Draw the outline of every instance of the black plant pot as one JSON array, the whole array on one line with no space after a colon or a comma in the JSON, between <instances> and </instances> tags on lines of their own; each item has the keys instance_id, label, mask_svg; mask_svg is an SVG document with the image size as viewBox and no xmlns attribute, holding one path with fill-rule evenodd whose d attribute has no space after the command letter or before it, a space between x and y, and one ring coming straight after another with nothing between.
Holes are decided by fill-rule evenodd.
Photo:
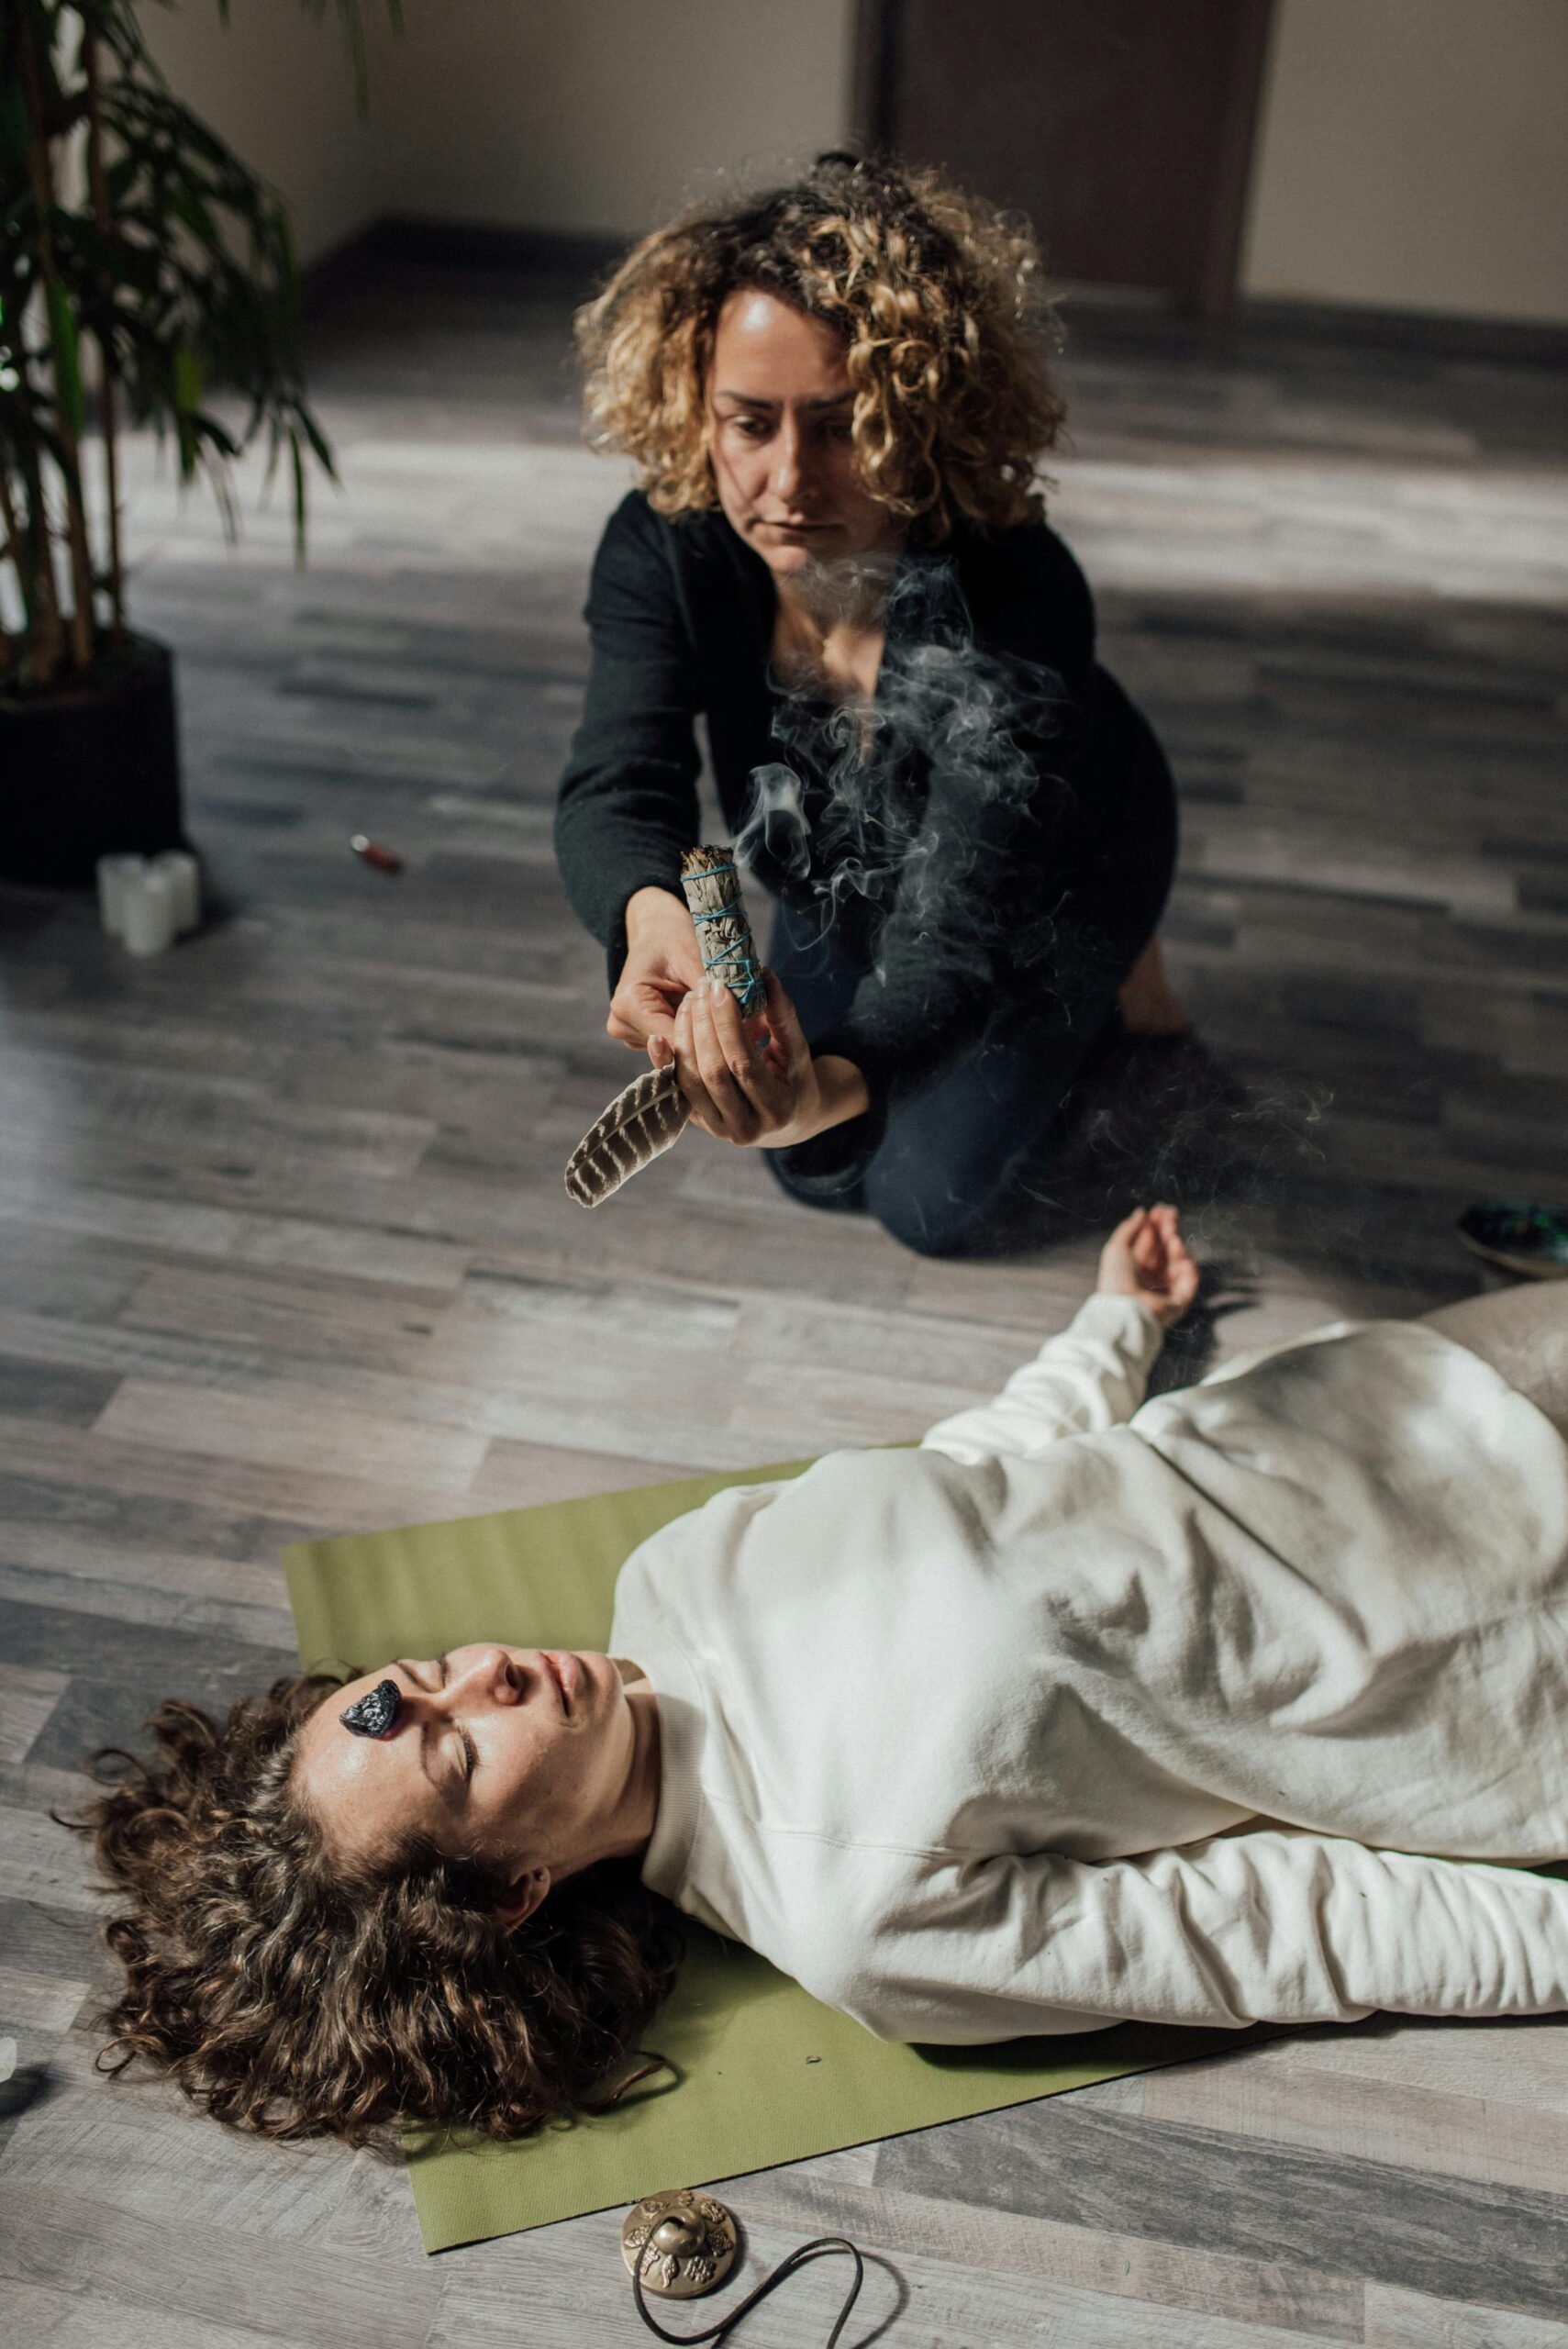
<instances>
[{"instance_id":1,"label":"black plant pot","mask_svg":"<svg viewBox=\"0 0 1568 2349\"><path fill-rule=\"evenodd\" d=\"M151 639L133 636L97 660L90 678L73 691L41 698L0 696L0 878L30 884L69 885L92 881L97 858L114 852L153 852L183 845L172 657L167 647Z\"/></svg>"}]
</instances>

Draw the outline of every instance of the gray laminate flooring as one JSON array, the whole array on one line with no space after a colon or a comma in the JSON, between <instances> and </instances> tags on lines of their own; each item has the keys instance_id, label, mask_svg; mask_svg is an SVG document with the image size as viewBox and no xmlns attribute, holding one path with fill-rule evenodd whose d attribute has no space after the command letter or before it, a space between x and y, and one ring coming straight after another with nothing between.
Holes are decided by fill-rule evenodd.
<instances>
[{"instance_id":1,"label":"gray laminate flooring","mask_svg":"<svg viewBox=\"0 0 1568 2349\"><path fill-rule=\"evenodd\" d=\"M1074 426L1054 509L1097 586L1106 655L1162 730L1181 778L1186 836L1167 940L1206 1050L1143 1056L1085 1106L1086 1150L1018 1262L925 1262L853 1219L786 1204L754 1157L692 1139L593 1219L562 1193L564 1154L632 1063L603 1038L603 962L565 909L548 845L551 788L582 696L584 568L623 475L580 449L562 351L571 290L550 280L386 263L315 328L314 382L344 483L317 495L311 568L292 569L281 495L229 553L202 497L181 503L148 446L126 465L137 618L179 650L191 815L214 899L201 936L145 965L103 940L87 901L0 891L0 2015L25 2067L0 2117L0 2327L51 2349L633 2343L611 2213L426 2262L401 2172L365 2156L234 2143L159 2087L93 2078L95 1901L47 1806L72 1798L77 1758L175 1690L220 1704L292 1659L278 1548L295 1535L473 1512L845 1442L900 1437L994 1386L1083 1292L1102 1224L1151 1186L1179 1198L1217 1275L1221 1351L1346 1312L1420 1310L1476 1286L1451 1226L1475 1194L1568 1195L1568 796L1563 772L1568 487L1561 378L1528 357L1435 355L1296 328L1185 328L1137 311L1084 313L1068 346ZM1282 2337L1391 2349L1542 2349L1568 2343L1568 2027L1373 2022L1292 2038L737 2183L756 2264L810 2232L846 2229L875 2254L864 2316L899 2343L1238 2349ZM823 2269L771 2306L757 2340L819 2341L839 2286ZM350 857L359 829L407 860L395 883Z\"/></svg>"}]
</instances>

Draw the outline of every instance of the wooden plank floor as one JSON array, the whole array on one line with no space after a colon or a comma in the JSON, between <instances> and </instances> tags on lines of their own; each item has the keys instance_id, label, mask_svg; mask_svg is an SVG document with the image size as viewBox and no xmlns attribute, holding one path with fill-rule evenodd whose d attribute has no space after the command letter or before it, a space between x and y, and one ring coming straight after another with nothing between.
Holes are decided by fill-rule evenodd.
<instances>
[{"instance_id":1,"label":"wooden plank floor","mask_svg":"<svg viewBox=\"0 0 1568 2349\"><path fill-rule=\"evenodd\" d=\"M389 263L317 329L315 379L346 484L319 497L311 569L292 570L281 500L230 556L200 499L182 509L147 448L127 465L139 620L179 648L191 812L216 901L201 937L143 966L104 941L86 902L6 892L0 1119L0 2029L17 2035L25 2073L0 2118L0 2326L50 2349L563 2343L639 2341L608 2214L426 2262L400 2170L329 2146L284 2153L231 2141L151 2084L109 2089L91 2076L95 1912L76 1851L42 1814L72 1791L77 1756L177 1690L219 1704L291 1661L279 1547L295 1535L491 1508L853 1440L900 1437L992 1387L1077 1301L1103 1222L1151 1184L1178 1196L1229 1286L1221 1350L1346 1311L1418 1310L1474 1286L1451 1225L1473 1194L1568 1191L1568 796L1563 779L1567 486L1561 386L1543 364L1353 347L1329 336L1088 315L1072 329L1074 444L1058 464L1057 513L1098 586L1106 655L1158 722L1180 770L1186 828L1170 954L1218 1073L1167 1055L1092 1105L1095 1151L1073 1176L1083 1221L1007 1264L922 1262L859 1222L785 1203L754 1157L693 1140L592 1219L561 1192L563 1155L631 1063L602 1037L602 960L564 907L548 849L550 792L581 699L584 566L621 476L580 451L563 356L568 288ZM1568 2026L1372 2023L1305 2035L737 2183L756 2264L808 2232L845 2228L874 2253L864 2315L901 2344L1238 2349L1286 2337L1396 2349L1542 2349L1568 2343ZM818 2342L839 2287L825 2269L772 2305L758 2341ZM349 856L361 829L408 860L391 884Z\"/></svg>"}]
</instances>

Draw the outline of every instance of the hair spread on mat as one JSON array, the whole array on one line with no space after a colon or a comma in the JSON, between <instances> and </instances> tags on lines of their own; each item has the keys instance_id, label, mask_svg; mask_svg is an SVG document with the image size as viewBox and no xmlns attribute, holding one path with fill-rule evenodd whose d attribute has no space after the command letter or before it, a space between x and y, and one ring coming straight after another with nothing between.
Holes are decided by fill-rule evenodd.
<instances>
[{"instance_id":1,"label":"hair spread on mat","mask_svg":"<svg viewBox=\"0 0 1568 2349\"><path fill-rule=\"evenodd\" d=\"M841 335L854 400L852 442L865 490L904 521L914 544L940 545L958 517L1003 527L1041 517L1036 463L1058 440L1065 406L1048 365L1051 327L1039 247L1028 222L960 189L938 172L831 155L794 184L757 195L699 205L637 244L575 321L593 443L632 455L654 509L669 518L717 506L706 439L705 390L718 315L731 292L757 287Z\"/></svg>"},{"instance_id":2,"label":"hair spread on mat","mask_svg":"<svg viewBox=\"0 0 1568 2349\"><path fill-rule=\"evenodd\" d=\"M532 1918L507 1932L494 1920L506 1883L480 1863L448 1857L419 1838L374 1865L344 1865L289 1786L301 1728L318 1704L339 1694L335 1679L289 1679L237 1704L221 1724L186 1702L166 1701L148 1723L154 1749L147 1760L114 1749L97 1757L102 1793L74 1827L92 1837L100 1870L123 1904L104 1928L126 1982L101 2021L109 2035L98 2065L112 2073L142 2057L223 2121L275 2139L332 2133L357 2143L385 2137L403 2118L513 2138L569 2110L595 2110L617 2099L606 2088L673 1984L682 1945L676 1913L644 1887L633 1864L607 1862L556 1885Z\"/></svg>"}]
</instances>

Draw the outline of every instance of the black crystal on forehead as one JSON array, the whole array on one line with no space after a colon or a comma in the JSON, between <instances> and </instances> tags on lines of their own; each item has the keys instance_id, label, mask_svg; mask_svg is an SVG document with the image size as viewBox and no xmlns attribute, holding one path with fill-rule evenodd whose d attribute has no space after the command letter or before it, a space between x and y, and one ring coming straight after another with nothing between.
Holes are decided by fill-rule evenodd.
<instances>
[{"instance_id":1,"label":"black crystal on forehead","mask_svg":"<svg viewBox=\"0 0 1568 2349\"><path fill-rule=\"evenodd\" d=\"M348 1707L339 1716L341 1722L354 1734L378 1739L385 1737L394 1726L402 1699L402 1693L396 1682L388 1676L380 1681L374 1688Z\"/></svg>"}]
</instances>

